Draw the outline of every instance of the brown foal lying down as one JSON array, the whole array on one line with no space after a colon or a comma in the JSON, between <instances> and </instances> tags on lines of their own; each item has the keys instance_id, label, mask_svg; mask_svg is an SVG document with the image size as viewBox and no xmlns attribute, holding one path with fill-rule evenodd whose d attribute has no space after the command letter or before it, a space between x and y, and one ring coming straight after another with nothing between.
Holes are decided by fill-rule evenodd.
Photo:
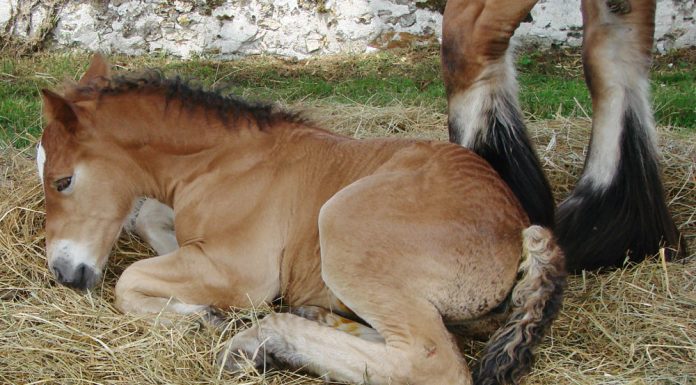
<instances>
[{"instance_id":1,"label":"brown foal lying down","mask_svg":"<svg viewBox=\"0 0 696 385\"><path fill-rule=\"evenodd\" d=\"M202 312L212 308L245 307L280 298L295 311L268 316L229 341L229 355L221 358L227 367L242 365L241 354L261 363L266 358L336 380L374 384L471 384L472 376L447 327L454 326L476 328L504 324L492 338L481 362L497 374L483 381L516 381L531 366L531 352L558 311L564 279L563 257L549 229L532 225L512 192L487 163L472 152L452 143L396 139L356 140L323 130L295 115L188 87L177 79L166 79L156 73L110 77L106 61L96 55L84 77L61 94L43 90L46 125L39 148L38 165L46 196L46 245L49 266L61 283L80 288L91 288L99 279L112 246L138 196L152 197L174 208L176 237L154 247L171 252L135 263L125 270L116 287L116 306L125 313Z\"/></svg>"}]
</instances>

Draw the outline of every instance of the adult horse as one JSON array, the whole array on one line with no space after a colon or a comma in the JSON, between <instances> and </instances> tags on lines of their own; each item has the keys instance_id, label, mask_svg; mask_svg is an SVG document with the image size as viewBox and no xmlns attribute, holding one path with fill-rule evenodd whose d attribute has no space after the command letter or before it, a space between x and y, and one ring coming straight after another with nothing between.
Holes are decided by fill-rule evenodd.
<instances>
[{"instance_id":1,"label":"adult horse","mask_svg":"<svg viewBox=\"0 0 696 385\"><path fill-rule=\"evenodd\" d=\"M667 257L687 252L666 206L659 170L655 126L648 98L649 90L648 75L653 43L655 0L582 0L584 31L583 59L586 81L591 93L593 105L592 137L583 173L571 195L561 203L555 216L555 232L566 255L569 270L590 269L605 266L620 266L628 258L636 262L656 253L661 245L667 246ZM446 6L443 23L442 66L448 99L450 140L473 150L490 162L518 197L533 223L551 227L554 223L554 205L549 186L527 136L517 98L517 87L509 39L538 0L449 0Z\"/></svg>"},{"instance_id":2,"label":"adult horse","mask_svg":"<svg viewBox=\"0 0 696 385\"><path fill-rule=\"evenodd\" d=\"M479 382L515 382L530 366L531 352L558 311L564 279L563 256L548 228L532 225L514 195L488 163L472 152L452 143L389 139L361 141L327 132L292 114L195 89L176 79L166 79L157 73L111 78L106 61L97 56L77 85L68 85L62 95L43 90L45 125L37 159L46 200L46 247L49 266L60 283L83 289L94 286L135 199L149 195L174 208L177 248L163 255L135 262L124 271L115 288L116 306L127 313L201 313L212 307L245 307L281 298L294 312L270 315L228 342L233 357L221 356L227 366L238 367L237 354L244 354L260 365L268 358L338 380L374 384L472 384L472 376L447 327L475 328L503 320L504 324L489 341Z\"/></svg>"}]
</instances>

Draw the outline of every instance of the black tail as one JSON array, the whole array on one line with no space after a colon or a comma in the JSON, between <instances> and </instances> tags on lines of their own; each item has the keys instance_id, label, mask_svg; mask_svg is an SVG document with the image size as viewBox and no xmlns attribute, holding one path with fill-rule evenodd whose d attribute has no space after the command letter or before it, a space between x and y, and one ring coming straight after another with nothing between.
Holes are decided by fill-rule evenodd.
<instances>
[{"instance_id":1,"label":"black tail","mask_svg":"<svg viewBox=\"0 0 696 385\"><path fill-rule=\"evenodd\" d=\"M525 258L520 266L520 271L524 275L514 288L511 299L513 308L506 324L493 335L484 350L479 366L474 374L474 384L479 385L517 384L522 377L529 372L533 363L533 349L539 343L560 309L565 282L564 255L556 243L550 230L537 226L531 226L524 231L524 241Z\"/></svg>"},{"instance_id":2,"label":"black tail","mask_svg":"<svg viewBox=\"0 0 696 385\"><path fill-rule=\"evenodd\" d=\"M641 261L648 255L656 255L662 243L678 250L668 249L667 258L686 254L686 246L682 240L666 205L657 157L636 113L629 107L623 118L622 135L620 145L620 158L615 177L609 186L603 188L595 186L590 179L581 179L572 194L558 207L556 235L567 256L568 270L593 269L604 266L621 266L626 260Z\"/></svg>"}]
</instances>

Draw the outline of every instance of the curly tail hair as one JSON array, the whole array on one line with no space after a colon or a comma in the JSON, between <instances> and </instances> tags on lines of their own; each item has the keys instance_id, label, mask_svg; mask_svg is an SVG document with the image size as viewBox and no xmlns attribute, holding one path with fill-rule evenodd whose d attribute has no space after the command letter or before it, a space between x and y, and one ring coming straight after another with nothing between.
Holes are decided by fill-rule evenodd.
<instances>
[{"instance_id":1,"label":"curly tail hair","mask_svg":"<svg viewBox=\"0 0 696 385\"><path fill-rule=\"evenodd\" d=\"M474 384L479 385L518 384L519 380L530 371L533 361L533 349L539 343L560 309L566 276L564 255L556 243L551 230L535 225L524 230L523 239L525 258L520 267L521 278L513 289L511 301L512 311L505 325L493 335L484 350L480 363L474 375Z\"/></svg>"}]
</instances>

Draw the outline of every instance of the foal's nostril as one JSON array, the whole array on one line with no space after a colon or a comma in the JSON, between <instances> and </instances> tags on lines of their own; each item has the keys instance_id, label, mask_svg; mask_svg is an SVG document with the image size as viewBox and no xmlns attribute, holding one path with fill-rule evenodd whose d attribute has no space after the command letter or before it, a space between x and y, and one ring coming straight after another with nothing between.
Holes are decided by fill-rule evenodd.
<instances>
[{"instance_id":1,"label":"foal's nostril","mask_svg":"<svg viewBox=\"0 0 696 385\"><path fill-rule=\"evenodd\" d=\"M77 285L77 287L84 288L86 285L86 280L87 278L85 273L86 271L86 265L84 264L80 264L77 268L76 273L74 279L74 281Z\"/></svg>"},{"instance_id":2,"label":"foal's nostril","mask_svg":"<svg viewBox=\"0 0 696 385\"><path fill-rule=\"evenodd\" d=\"M79 289L86 289L90 287L93 283L93 279L95 275L93 270L88 266L84 264L77 265L77 267L73 276L71 280L64 282L67 286Z\"/></svg>"},{"instance_id":3,"label":"foal's nostril","mask_svg":"<svg viewBox=\"0 0 696 385\"><path fill-rule=\"evenodd\" d=\"M62 284L63 280L63 275L59 267L57 266L53 266L52 269L57 281L61 282Z\"/></svg>"}]
</instances>

